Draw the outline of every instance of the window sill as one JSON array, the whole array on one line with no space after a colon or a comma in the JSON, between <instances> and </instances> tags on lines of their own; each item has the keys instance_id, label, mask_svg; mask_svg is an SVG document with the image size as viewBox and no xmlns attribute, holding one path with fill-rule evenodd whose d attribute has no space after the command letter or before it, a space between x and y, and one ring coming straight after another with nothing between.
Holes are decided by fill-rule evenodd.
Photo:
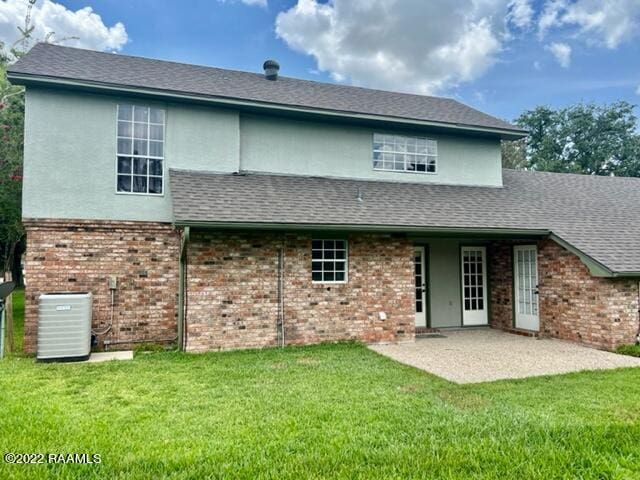
<instances>
[{"instance_id":1,"label":"window sill","mask_svg":"<svg viewBox=\"0 0 640 480\"><path fill-rule=\"evenodd\" d=\"M156 197L163 197L166 195L163 193L159 194L151 193L129 192L122 192L116 191L115 193L116 195L135 196Z\"/></svg>"},{"instance_id":2,"label":"window sill","mask_svg":"<svg viewBox=\"0 0 640 480\"><path fill-rule=\"evenodd\" d=\"M395 170L385 169L373 167L374 172L375 171L382 172L394 173L403 174L409 174L430 175L438 175L438 172L425 172L417 171Z\"/></svg>"}]
</instances>

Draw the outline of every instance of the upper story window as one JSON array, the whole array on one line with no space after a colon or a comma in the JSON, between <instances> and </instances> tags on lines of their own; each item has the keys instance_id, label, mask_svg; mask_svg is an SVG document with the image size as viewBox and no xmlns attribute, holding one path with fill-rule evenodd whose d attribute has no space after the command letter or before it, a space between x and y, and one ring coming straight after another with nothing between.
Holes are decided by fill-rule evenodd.
<instances>
[{"instance_id":1,"label":"upper story window","mask_svg":"<svg viewBox=\"0 0 640 480\"><path fill-rule=\"evenodd\" d=\"M437 141L422 137L381 134L375 133L373 136L373 166L375 170L395 171L417 173L426 173L433 174L437 173Z\"/></svg>"},{"instance_id":2,"label":"upper story window","mask_svg":"<svg viewBox=\"0 0 640 480\"><path fill-rule=\"evenodd\" d=\"M117 192L124 193L159 195L163 194L164 164L165 110L134 105L120 104L117 109L118 126L117 131Z\"/></svg>"}]
</instances>

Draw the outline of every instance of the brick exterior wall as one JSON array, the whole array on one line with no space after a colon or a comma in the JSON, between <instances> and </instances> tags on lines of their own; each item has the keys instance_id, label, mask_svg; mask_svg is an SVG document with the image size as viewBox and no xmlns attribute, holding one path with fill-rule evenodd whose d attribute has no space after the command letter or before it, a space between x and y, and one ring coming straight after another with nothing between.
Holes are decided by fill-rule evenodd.
<instances>
[{"instance_id":1,"label":"brick exterior wall","mask_svg":"<svg viewBox=\"0 0 640 480\"><path fill-rule=\"evenodd\" d=\"M489 284L490 306L490 323L493 328L510 329L513 327L513 291L512 242L493 242L487 247L488 279Z\"/></svg>"},{"instance_id":2,"label":"brick exterior wall","mask_svg":"<svg viewBox=\"0 0 640 480\"><path fill-rule=\"evenodd\" d=\"M619 278L619 279L592 277L587 268L578 257L549 239L540 242L538 255L540 279L540 314L544 321L541 325L542 332L549 336L582 342L591 345L611 349L626 343L634 343L638 328L638 279Z\"/></svg>"},{"instance_id":3,"label":"brick exterior wall","mask_svg":"<svg viewBox=\"0 0 640 480\"><path fill-rule=\"evenodd\" d=\"M110 324L111 300L107 277L114 274L118 280L111 332L99 339L119 342L134 340L159 341L176 337L179 235L170 224L135 222L25 220L27 235L27 247L25 259L26 280L24 350L29 353L35 353L37 338L38 297L41 293L90 291L93 295L93 312L92 327L100 331ZM114 349L131 348L130 344L119 344L108 347Z\"/></svg>"},{"instance_id":4,"label":"brick exterior wall","mask_svg":"<svg viewBox=\"0 0 640 480\"><path fill-rule=\"evenodd\" d=\"M311 234L276 233L218 232L192 230L187 257L186 325L187 350L196 351L274 346L277 342L278 294L278 251L284 248L283 299L286 344L304 344L354 339L368 343L413 340L415 332L413 254L412 241L401 236L369 234L339 235L348 240L349 281L345 284L314 284L311 280ZM168 223L27 220L25 327L24 350L30 354L36 351L38 297L41 293L90 291L94 295L92 327L100 331L110 323L110 293L107 280L111 274L118 278L112 330L100 339L112 342L172 340L176 335L178 281L179 233ZM580 259L551 240L538 241L540 334L606 348L634 342L638 327L638 279L593 278ZM488 245L491 327L513 329L512 241L496 241ZM132 344L120 343L109 348L130 348Z\"/></svg>"},{"instance_id":5,"label":"brick exterior wall","mask_svg":"<svg viewBox=\"0 0 640 480\"><path fill-rule=\"evenodd\" d=\"M626 343L634 343L639 324L638 311L638 279L593 277L578 257L551 240L547 239L538 242L540 335L579 342L601 348L611 349ZM497 328L509 329L513 327L512 284L513 278L512 255L512 242L495 242L490 247L491 303L491 325Z\"/></svg>"},{"instance_id":6,"label":"brick exterior wall","mask_svg":"<svg viewBox=\"0 0 640 480\"><path fill-rule=\"evenodd\" d=\"M272 346L277 342L276 326L278 313L278 249L284 247L284 308L285 340L287 344L307 344L327 341L356 340L367 342L384 342L410 340L414 338L413 250L410 240L391 236L362 234L342 236L348 240L349 281L345 284L314 284L311 280L311 234L245 233L221 233L192 231L187 258L187 349L193 351ZM386 320L380 319L379 312L386 312Z\"/></svg>"}]
</instances>

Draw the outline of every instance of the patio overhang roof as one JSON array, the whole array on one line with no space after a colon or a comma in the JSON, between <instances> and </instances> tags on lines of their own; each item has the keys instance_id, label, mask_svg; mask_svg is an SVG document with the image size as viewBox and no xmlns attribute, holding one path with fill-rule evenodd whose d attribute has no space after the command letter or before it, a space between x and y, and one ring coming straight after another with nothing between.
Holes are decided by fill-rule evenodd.
<instances>
[{"instance_id":1,"label":"patio overhang roof","mask_svg":"<svg viewBox=\"0 0 640 480\"><path fill-rule=\"evenodd\" d=\"M210 229L220 229L227 230L231 229L252 230L301 231L371 232L397 234L402 233L414 235L445 236L473 236L502 238L507 237L547 237L551 232L545 229L520 229L498 228L466 228L444 227L416 226L375 225L341 224L312 224L290 223L234 222L200 221L176 220L173 225L180 227L194 227Z\"/></svg>"},{"instance_id":2,"label":"patio overhang roof","mask_svg":"<svg viewBox=\"0 0 640 480\"><path fill-rule=\"evenodd\" d=\"M595 277L640 277L640 223L636 220L640 214L640 179L616 178L537 172L503 171L504 187L490 187L447 185L253 173L234 174L180 170L170 170L170 178L175 226L214 229L374 232L418 236L531 239L549 237L579 257Z\"/></svg>"},{"instance_id":3,"label":"patio overhang roof","mask_svg":"<svg viewBox=\"0 0 640 480\"><path fill-rule=\"evenodd\" d=\"M590 257L548 230L540 229L466 228L444 228L415 226L411 227L401 226L326 224L249 223L237 222L198 222L182 221L173 223L177 227L222 230L246 230L314 232L363 232L397 234L406 234L412 236L447 237L467 237L489 239L532 239L549 237L571 252L577 255L589 269L592 276L602 277L640 276L640 272L613 272L596 260Z\"/></svg>"}]
</instances>

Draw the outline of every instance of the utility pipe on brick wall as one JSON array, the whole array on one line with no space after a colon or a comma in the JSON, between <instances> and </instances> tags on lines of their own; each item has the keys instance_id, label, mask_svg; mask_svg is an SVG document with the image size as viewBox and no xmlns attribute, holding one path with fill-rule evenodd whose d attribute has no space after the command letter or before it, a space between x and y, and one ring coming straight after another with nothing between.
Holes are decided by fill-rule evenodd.
<instances>
[{"instance_id":1,"label":"utility pipe on brick wall","mask_svg":"<svg viewBox=\"0 0 640 480\"><path fill-rule=\"evenodd\" d=\"M276 328L277 342L280 347L285 347L284 311L284 238L283 240L283 245L278 249L277 282L277 290L278 312Z\"/></svg>"},{"instance_id":2,"label":"utility pipe on brick wall","mask_svg":"<svg viewBox=\"0 0 640 480\"><path fill-rule=\"evenodd\" d=\"M105 351L107 351L110 345L132 344L151 343L171 343L176 341L178 337L176 337L165 339L146 339L124 340L119 340L115 341L105 340L104 343Z\"/></svg>"},{"instance_id":3,"label":"utility pipe on brick wall","mask_svg":"<svg viewBox=\"0 0 640 480\"><path fill-rule=\"evenodd\" d=\"M177 332L178 346L180 350L184 350L186 341L186 297L185 293L186 287L187 263L187 248L190 236L190 226L184 227L180 249L179 268L179 281L178 304L178 319Z\"/></svg>"},{"instance_id":4,"label":"utility pipe on brick wall","mask_svg":"<svg viewBox=\"0 0 640 480\"><path fill-rule=\"evenodd\" d=\"M285 334L285 297L284 293L285 283L285 262L286 240L286 232L282 232L281 237L281 244L278 250L277 279L277 295L278 311L276 323L276 339L278 347L284 347L286 343Z\"/></svg>"}]
</instances>

